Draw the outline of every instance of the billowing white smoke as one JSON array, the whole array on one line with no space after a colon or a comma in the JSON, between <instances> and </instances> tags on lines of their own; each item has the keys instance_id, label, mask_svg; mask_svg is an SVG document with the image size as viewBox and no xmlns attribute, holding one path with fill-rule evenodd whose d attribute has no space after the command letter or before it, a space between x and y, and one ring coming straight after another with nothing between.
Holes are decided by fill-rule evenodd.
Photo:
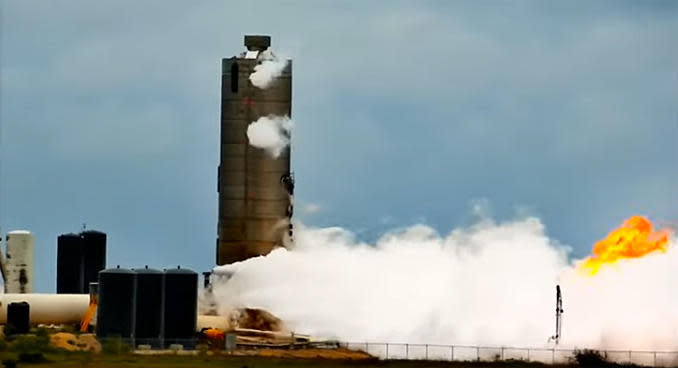
<instances>
[{"instance_id":1,"label":"billowing white smoke","mask_svg":"<svg viewBox=\"0 0 678 368\"><path fill-rule=\"evenodd\" d=\"M270 50L266 50L261 53L260 58L261 62L254 67L254 72L248 77L253 85L261 89L266 89L274 79L281 75L287 65L288 61L287 59L277 57Z\"/></svg>"},{"instance_id":2,"label":"billowing white smoke","mask_svg":"<svg viewBox=\"0 0 678 368\"><path fill-rule=\"evenodd\" d=\"M292 120L286 116L280 116L268 115L260 118L248 126L247 133L249 143L253 146L266 150L273 158L277 158L283 150L290 142L290 134L294 124Z\"/></svg>"},{"instance_id":3,"label":"billowing white smoke","mask_svg":"<svg viewBox=\"0 0 678 368\"><path fill-rule=\"evenodd\" d=\"M678 345L678 249L674 238L667 253L654 253L641 258L626 261L616 266L603 267L594 277L582 275L576 270L569 269L561 272L561 284L568 290L565 299L567 306L565 317L564 332L567 341L582 346L591 346L616 347L632 349L658 349L677 350Z\"/></svg>"},{"instance_id":4,"label":"billowing white smoke","mask_svg":"<svg viewBox=\"0 0 678 368\"><path fill-rule=\"evenodd\" d=\"M678 253L674 247L666 254L659 254L621 263L618 267L606 269L592 277L580 273L567 261L567 249L547 237L539 219L527 219L499 224L486 220L469 228L455 230L443 237L427 226L420 225L386 234L373 245L357 242L351 233L340 228L313 229L297 225L296 248L292 250L278 249L267 256L217 268L216 272L235 272L228 282L215 284L214 291L223 313L240 306L263 308L282 318L295 331L347 341L543 346L554 332L555 284L560 283L564 296L564 319L562 344L566 346L647 349L668 349L678 347Z\"/></svg>"}]
</instances>

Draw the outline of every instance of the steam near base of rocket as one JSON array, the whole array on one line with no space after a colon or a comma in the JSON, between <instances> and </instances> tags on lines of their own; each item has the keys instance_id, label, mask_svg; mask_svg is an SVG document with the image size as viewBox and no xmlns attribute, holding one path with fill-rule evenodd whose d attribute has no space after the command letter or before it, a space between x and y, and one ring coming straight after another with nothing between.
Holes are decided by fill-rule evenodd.
<instances>
[{"instance_id":1,"label":"steam near base of rocket","mask_svg":"<svg viewBox=\"0 0 678 368\"><path fill-rule=\"evenodd\" d=\"M213 290L221 314L245 306L265 309L280 317L294 330L344 341L383 341L440 344L487 344L501 346L545 346L552 331L553 313L553 286L560 283L564 294L564 319L561 346L624 349L676 349L678 345L678 298L672 291L677 282L678 252L672 237L664 252L654 252L639 258L627 258L602 266L594 276L580 271L582 261L569 260L569 248L547 237L542 223L536 217L496 224L488 219L468 228L457 229L442 235L424 224L385 234L373 244L362 243L349 231L339 228L309 228L297 225L294 250L276 249L268 255L217 268L214 272L233 274L228 281L214 283Z\"/></svg>"}]
</instances>

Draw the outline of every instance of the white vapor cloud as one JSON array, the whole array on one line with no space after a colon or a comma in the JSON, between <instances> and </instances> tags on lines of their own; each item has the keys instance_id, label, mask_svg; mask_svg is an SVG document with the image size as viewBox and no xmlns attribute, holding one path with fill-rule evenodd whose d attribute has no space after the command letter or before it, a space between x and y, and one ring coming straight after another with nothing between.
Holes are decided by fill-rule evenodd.
<instances>
[{"instance_id":1,"label":"white vapor cloud","mask_svg":"<svg viewBox=\"0 0 678 368\"><path fill-rule=\"evenodd\" d=\"M314 203L306 203L302 208L302 212L305 214L313 214L318 212L322 210L322 206L318 204Z\"/></svg>"},{"instance_id":2,"label":"white vapor cloud","mask_svg":"<svg viewBox=\"0 0 678 368\"><path fill-rule=\"evenodd\" d=\"M386 234L372 245L356 241L353 234L341 228L309 228L297 225L296 246L293 250L279 249L268 255L217 268L217 272L234 273L229 281L215 285L214 291L222 313L244 306L266 309L284 320L293 330L318 336L357 342L367 341L452 344L474 344L516 346L544 346L554 333L555 285L560 282L564 295L564 323L561 347L583 347L637 349L673 349L678 347L678 298L674 292L677 282L678 253L674 246L667 254L655 254L621 263L594 276L582 275L568 260L568 249L547 237L542 223L535 218L498 224L486 219L471 227L454 230L444 237L423 224Z\"/></svg>"},{"instance_id":3,"label":"white vapor cloud","mask_svg":"<svg viewBox=\"0 0 678 368\"><path fill-rule=\"evenodd\" d=\"M274 79L281 75L286 66L287 66L288 60L284 58L281 58L275 55L269 50L266 50L261 53L261 63L255 66L254 71L249 77L249 78L253 85L261 89L266 89Z\"/></svg>"},{"instance_id":4,"label":"white vapor cloud","mask_svg":"<svg viewBox=\"0 0 678 368\"><path fill-rule=\"evenodd\" d=\"M285 147L289 146L290 140L290 136L291 130L294 124L292 120L286 116L280 116L269 115L260 118L248 126L247 133L250 145L266 150L273 158L277 158Z\"/></svg>"}]
</instances>

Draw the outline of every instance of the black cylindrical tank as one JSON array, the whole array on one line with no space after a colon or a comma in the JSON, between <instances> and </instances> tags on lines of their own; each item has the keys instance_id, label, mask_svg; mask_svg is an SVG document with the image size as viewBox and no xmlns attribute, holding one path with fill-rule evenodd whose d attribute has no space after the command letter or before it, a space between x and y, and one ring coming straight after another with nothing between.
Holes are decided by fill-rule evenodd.
<instances>
[{"instance_id":1,"label":"black cylindrical tank","mask_svg":"<svg viewBox=\"0 0 678 368\"><path fill-rule=\"evenodd\" d=\"M99 295L97 315L97 323L96 328L98 337L112 337L133 338L135 327L135 311L136 281L135 272L119 267L108 269L99 272Z\"/></svg>"},{"instance_id":2,"label":"black cylindrical tank","mask_svg":"<svg viewBox=\"0 0 678 368\"><path fill-rule=\"evenodd\" d=\"M79 234L66 234L58 236L57 242L57 294L78 294L85 293L83 287L82 246L82 240Z\"/></svg>"},{"instance_id":3,"label":"black cylindrical tank","mask_svg":"<svg viewBox=\"0 0 678 368\"><path fill-rule=\"evenodd\" d=\"M5 331L5 335L20 334L27 334L30 329L30 305L26 302L14 302L7 305L7 321Z\"/></svg>"},{"instance_id":4,"label":"black cylindrical tank","mask_svg":"<svg viewBox=\"0 0 678 368\"><path fill-rule=\"evenodd\" d=\"M136 307L135 318L136 322L135 333L135 339L137 344L146 344L157 347L161 346L162 340L163 304L163 291L164 273L158 270L149 269L147 265L144 269L136 269Z\"/></svg>"},{"instance_id":5,"label":"black cylindrical tank","mask_svg":"<svg viewBox=\"0 0 678 368\"><path fill-rule=\"evenodd\" d=\"M198 274L188 269L183 269L179 268L166 270L164 284L164 337L166 345L173 344L181 344L185 346L190 346L190 340L194 338L197 320Z\"/></svg>"},{"instance_id":6,"label":"black cylindrical tank","mask_svg":"<svg viewBox=\"0 0 678 368\"><path fill-rule=\"evenodd\" d=\"M89 284L98 281L98 273L106 268L106 243L107 237L105 233L97 231L90 231L81 232L83 259L83 288L82 293L87 293Z\"/></svg>"}]
</instances>

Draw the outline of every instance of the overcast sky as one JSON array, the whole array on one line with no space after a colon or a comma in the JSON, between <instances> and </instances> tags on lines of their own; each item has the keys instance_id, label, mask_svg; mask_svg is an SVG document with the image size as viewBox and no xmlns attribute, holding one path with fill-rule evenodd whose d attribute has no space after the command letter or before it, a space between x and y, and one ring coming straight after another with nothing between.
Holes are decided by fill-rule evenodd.
<instances>
[{"instance_id":1,"label":"overcast sky","mask_svg":"<svg viewBox=\"0 0 678 368\"><path fill-rule=\"evenodd\" d=\"M0 123L2 131L0 194L0 224L3 230L25 228L35 232L37 291L50 292L55 289L56 235L80 230L83 225L109 233L108 265L167 267L179 264L202 272L213 266L215 254L221 59L243 51L243 34L271 34L274 50L294 59L293 164L297 182L296 217L311 226L345 226L369 241L385 230L424 222L442 233L473 222L473 207L480 207L500 221L533 214L543 221L550 236L572 247L575 255L586 255L593 243L631 214L644 214L663 224L678 223L678 1L514 1L419 2L223 1L1 1L0 58Z\"/></svg>"}]
</instances>

